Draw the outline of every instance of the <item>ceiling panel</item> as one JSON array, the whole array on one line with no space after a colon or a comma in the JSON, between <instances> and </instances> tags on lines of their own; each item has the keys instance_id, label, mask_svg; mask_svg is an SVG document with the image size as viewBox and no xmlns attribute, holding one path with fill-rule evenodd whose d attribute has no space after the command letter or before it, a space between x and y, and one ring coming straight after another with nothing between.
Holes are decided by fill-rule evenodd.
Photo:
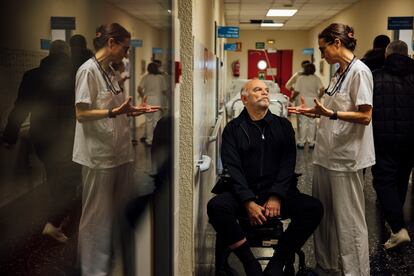
<instances>
[{"instance_id":1,"label":"ceiling panel","mask_svg":"<svg viewBox=\"0 0 414 276\"><path fill-rule=\"evenodd\" d=\"M169 5L167 0L105 0L108 2L147 24L152 27L161 29L169 27L170 23L170 15L167 10Z\"/></svg>"},{"instance_id":2,"label":"ceiling panel","mask_svg":"<svg viewBox=\"0 0 414 276\"><path fill-rule=\"evenodd\" d=\"M272 20L276 22L286 22L285 26L277 29L284 30L292 30L293 27L299 30L309 29L315 26L324 20L332 17L361 0L224 0L224 3L226 24L237 25L241 22L245 22L251 19ZM163 28L169 26L170 15L167 11L168 4L168 0L108 0L106 1L116 6L151 26L158 28ZM290 5L299 11L292 17L266 17L266 13L270 7L286 8L286 5ZM241 24L241 29L260 29L260 25L256 24L251 25L247 24Z\"/></svg>"},{"instance_id":3,"label":"ceiling panel","mask_svg":"<svg viewBox=\"0 0 414 276\"><path fill-rule=\"evenodd\" d=\"M240 5L238 3L236 4L225 4L225 10L238 10Z\"/></svg>"},{"instance_id":4,"label":"ceiling panel","mask_svg":"<svg viewBox=\"0 0 414 276\"><path fill-rule=\"evenodd\" d=\"M225 13L226 22L236 26L241 22L246 22L251 19L268 20L272 20L275 22L285 22L285 26L277 29L284 30L306 30L315 26L321 22L334 16L354 4L361 0L224 0L226 8ZM266 17L266 13L270 7L275 8L287 8L288 5L299 11L292 17ZM260 25L256 24L241 24L240 29L261 29ZM229 7L231 5L235 5L231 12Z\"/></svg>"}]
</instances>

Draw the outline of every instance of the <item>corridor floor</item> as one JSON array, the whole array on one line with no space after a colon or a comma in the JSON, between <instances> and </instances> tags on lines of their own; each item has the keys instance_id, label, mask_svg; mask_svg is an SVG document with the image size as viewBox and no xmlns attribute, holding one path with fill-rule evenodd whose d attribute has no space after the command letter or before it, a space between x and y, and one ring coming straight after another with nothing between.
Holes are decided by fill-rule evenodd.
<instances>
[{"instance_id":1,"label":"corridor floor","mask_svg":"<svg viewBox=\"0 0 414 276\"><path fill-rule=\"evenodd\" d=\"M71 220L68 226L64 231L70 239L64 245L40 234L47 219L48 212L47 207L48 192L45 184L41 182L21 193L21 196L0 207L0 276L79 276L77 261L77 233L78 235L77 223L79 220L80 210L77 211L78 217ZM150 148L145 146L143 143L138 142L134 148L136 158L140 161L135 163L136 175L140 180L139 195L148 194L153 191L153 179L149 176L151 163L150 154ZM122 276L119 258L114 263L113 276ZM15 186L8 187L8 193L11 194L16 191L20 191L18 186L22 183L15 183ZM137 132L137 137L141 137L143 131L140 127ZM78 208L80 208L81 203L79 198Z\"/></svg>"},{"instance_id":2,"label":"corridor floor","mask_svg":"<svg viewBox=\"0 0 414 276\"><path fill-rule=\"evenodd\" d=\"M381 212L376 202L376 194L372 186L372 176L370 170L367 170L365 177L365 185L366 217L369 234L369 246L371 275L382 276L397 276L414 275L414 244L412 243L396 251L385 251L382 245L388 239L389 234L384 225ZM297 155L297 164L296 171L303 174L299 180L299 188L303 193L311 194L312 172L312 151L306 147L304 150L298 150ZM214 249L215 233L210 224L207 228L207 236L206 246L208 249L204 253L198 252L199 260L198 271L197 275L214 275ZM414 200L412 184L410 183L408 188L407 197L404 209L405 213L405 218L408 225L408 230L411 237L414 237L414 213L413 208L414 204ZM313 239L311 238L307 242L303 248L306 256L306 263L308 267L314 267L315 263L313 249ZM233 254L229 258L230 265L238 272L240 276L244 274L241 264ZM273 253L271 249L257 249L254 252L262 255L269 256ZM267 261L263 261L262 266L265 267ZM298 261L296 257L296 267Z\"/></svg>"}]
</instances>

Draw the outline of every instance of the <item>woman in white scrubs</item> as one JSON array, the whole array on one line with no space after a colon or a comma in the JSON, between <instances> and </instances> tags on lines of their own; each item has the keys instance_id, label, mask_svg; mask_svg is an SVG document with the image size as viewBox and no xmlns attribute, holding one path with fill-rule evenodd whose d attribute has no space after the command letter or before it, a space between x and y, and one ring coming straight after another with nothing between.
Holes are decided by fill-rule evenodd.
<instances>
[{"instance_id":1,"label":"woman in white scrubs","mask_svg":"<svg viewBox=\"0 0 414 276\"><path fill-rule=\"evenodd\" d=\"M314 160L313 183L312 193L314 197L318 198L324 206L325 213L320 225L314 234L315 248L316 268L319 275L355 275L366 276L370 275L368 242L368 234L365 216L363 169L375 164L374 146L371 120L373 93L373 81L370 69L353 55L356 44L353 28L343 24L334 23L323 30L318 37L319 48L322 56L329 64L339 63L339 68L331 80L326 92L324 105L316 98L314 107L308 107L304 105L289 108L289 112L321 117L316 140L316 145L313 156Z\"/></svg>"},{"instance_id":2,"label":"woman in white scrubs","mask_svg":"<svg viewBox=\"0 0 414 276\"><path fill-rule=\"evenodd\" d=\"M299 105L302 99L307 106L313 105L313 100L316 98L320 99L323 95L325 90L323 86L320 78L314 74L316 70L314 64L309 63L304 66L304 70L302 74L298 78L295 85L292 100L296 100L295 102ZM296 139L298 149L303 149L305 144L308 143L308 148L313 149L315 145L315 136L317 127L315 119L305 116L299 116L298 121L298 128L299 132Z\"/></svg>"},{"instance_id":3,"label":"woman in white scrubs","mask_svg":"<svg viewBox=\"0 0 414 276\"><path fill-rule=\"evenodd\" d=\"M148 72L141 80L137 90L140 97L144 99L146 97L148 104L157 105L162 105L163 99L166 95L167 88L164 76L161 73L157 64L153 62L146 67ZM161 111L154 113L145 115L145 133L144 135L146 144L149 146L152 146L153 134L156 124L160 120L161 116Z\"/></svg>"},{"instance_id":4,"label":"woman in white scrubs","mask_svg":"<svg viewBox=\"0 0 414 276\"><path fill-rule=\"evenodd\" d=\"M79 227L79 250L81 271L82 275L110 275L113 243L115 229L119 226L118 222L123 221L120 216L130 191L129 177L134 159L134 154L131 142L129 123L127 116L135 116L148 112L153 112L158 109L144 104L138 107L131 105L131 98L126 98L117 80L112 64L119 64L123 58L128 56L130 33L117 23L97 27L94 43L96 54L82 65L77 72L76 79L76 90L75 100L77 120L73 153L73 161L82 165L83 192L82 197L82 214Z\"/></svg>"}]
</instances>

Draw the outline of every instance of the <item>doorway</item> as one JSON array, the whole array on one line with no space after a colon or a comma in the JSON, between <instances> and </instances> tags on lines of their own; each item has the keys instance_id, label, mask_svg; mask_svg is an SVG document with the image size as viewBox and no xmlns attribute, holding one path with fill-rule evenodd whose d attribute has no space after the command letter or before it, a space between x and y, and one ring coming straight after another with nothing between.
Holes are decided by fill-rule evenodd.
<instances>
[{"instance_id":1,"label":"doorway","mask_svg":"<svg viewBox=\"0 0 414 276\"><path fill-rule=\"evenodd\" d=\"M277 83L280 88L282 93L290 97L290 91L286 89L285 84L289 79L292 74L292 64L293 50L279 50L275 51L261 50L248 50L248 79L257 78L267 80L271 80Z\"/></svg>"}]
</instances>

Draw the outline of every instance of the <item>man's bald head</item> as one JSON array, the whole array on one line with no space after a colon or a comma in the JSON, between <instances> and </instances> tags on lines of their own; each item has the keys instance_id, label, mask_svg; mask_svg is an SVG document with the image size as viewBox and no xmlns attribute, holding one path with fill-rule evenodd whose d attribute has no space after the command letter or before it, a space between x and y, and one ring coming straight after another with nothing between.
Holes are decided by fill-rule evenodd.
<instances>
[{"instance_id":1,"label":"man's bald head","mask_svg":"<svg viewBox=\"0 0 414 276\"><path fill-rule=\"evenodd\" d=\"M261 80L257 79L252 79L250 80L244 84L241 90L241 95L247 96L248 95L248 91L253 89L254 85L259 83L267 87L265 83Z\"/></svg>"},{"instance_id":2,"label":"man's bald head","mask_svg":"<svg viewBox=\"0 0 414 276\"><path fill-rule=\"evenodd\" d=\"M408 48L407 44L403 41L399 40L395 41L394 41L389 44L386 49L386 56L388 56L392 54L397 54L407 56L408 54Z\"/></svg>"},{"instance_id":3,"label":"man's bald head","mask_svg":"<svg viewBox=\"0 0 414 276\"><path fill-rule=\"evenodd\" d=\"M257 79L253 79L248 81L243 87L241 91L241 99L246 108L250 112L248 113L255 112L261 110L267 110L270 104L268 94L269 96L269 90L266 84L261 80Z\"/></svg>"}]
</instances>

